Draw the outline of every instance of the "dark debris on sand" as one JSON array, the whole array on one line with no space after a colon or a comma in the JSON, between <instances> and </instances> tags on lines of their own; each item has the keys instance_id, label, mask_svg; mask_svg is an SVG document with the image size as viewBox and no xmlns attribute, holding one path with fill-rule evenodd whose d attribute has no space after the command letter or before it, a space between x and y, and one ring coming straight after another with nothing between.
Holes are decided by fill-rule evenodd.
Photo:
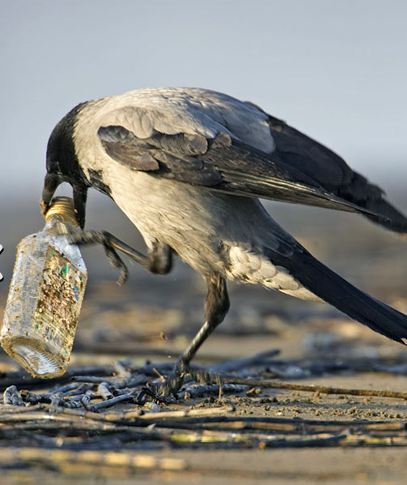
<instances>
[{"instance_id":1,"label":"dark debris on sand","mask_svg":"<svg viewBox=\"0 0 407 485\"><path fill-rule=\"evenodd\" d=\"M51 467L63 470L69 462L71 470L85 466L94 473L102 463L113 468L125 463L130 471L137 468L184 469L183 460L164 461L143 459L143 453L149 450L190 448L195 449L238 449L324 447L351 447L370 446L399 447L407 445L406 419L382 419L377 415L370 419L342 419L306 419L299 417L280 417L264 411L286 404L280 394L290 391L309 396L321 405L330 396L351 399L378 399L385 402L407 403L407 392L309 385L301 382L301 378L347 372L371 371L407 374L407 358L401 356L390 359L353 359L341 364L334 359L293 361L279 359L276 349L246 358L233 359L211 366L194 366L178 394L178 399L173 398L165 402L150 390L149 384L165 378L172 367L167 363L150 363L138 368L125 361L118 361L113 366L74 367L63 377L46 381L30 378L21 372L5 373L0 377L0 385L3 392L3 403L0 407L0 469L16 465ZM256 416L244 412L252 406L258 406ZM207 382L196 382L195 378L203 375Z\"/></svg>"}]
</instances>

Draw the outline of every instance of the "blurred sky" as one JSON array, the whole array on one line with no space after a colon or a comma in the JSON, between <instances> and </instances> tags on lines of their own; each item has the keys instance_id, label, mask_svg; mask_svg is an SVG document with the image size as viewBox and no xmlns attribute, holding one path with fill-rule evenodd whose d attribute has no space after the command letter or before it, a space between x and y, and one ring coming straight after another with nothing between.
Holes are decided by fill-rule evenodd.
<instances>
[{"instance_id":1,"label":"blurred sky","mask_svg":"<svg viewBox=\"0 0 407 485\"><path fill-rule=\"evenodd\" d=\"M2 142L0 146L1 179L0 198L11 191L18 196L34 194L37 201L41 189L47 138L55 123L73 106L84 100L147 86L196 86L212 88L256 103L335 149L355 168L388 183L399 181L407 174L406 154L407 150L407 2L403 0L382 1L358 0L343 2L324 0L246 0L166 1L116 0L1 0L0 33L0 125Z\"/></svg>"}]
</instances>

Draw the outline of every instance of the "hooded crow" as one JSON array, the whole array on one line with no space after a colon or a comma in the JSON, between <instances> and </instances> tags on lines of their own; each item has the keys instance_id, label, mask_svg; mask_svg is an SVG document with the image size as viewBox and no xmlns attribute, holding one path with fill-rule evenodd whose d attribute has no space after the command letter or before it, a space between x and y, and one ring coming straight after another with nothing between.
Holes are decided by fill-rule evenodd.
<instances>
[{"instance_id":1,"label":"hooded crow","mask_svg":"<svg viewBox=\"0 0 407 485\"><path fill-rule=\"evenodd\" d=\"M47 173L43 190L42 209L46 210L58 185L66 181L72 185L75 208L80 224L84 228L87 189L92 187L111 197L142 234L147 247L147 255L142 255L107 232L85 231L74 239L78 242L103 244L114 265L125 268L116 250L122 251L152 272L163 274L170 272L173 252L205 278L207 284L204 324L178 361L172 379L165 392L176 391L191 360L204 341L223 320L229 308L226 280L256 284L307 300L323 300L358 321L389 338L402 343L407 343L407 316L360 291L317 260L275 222L261 204L260 198L310 205L358 213L390 230L401 233L407 232L407 219L386 200L381 189L353 170L334 152L253 104L213 91L195 88L161 88L138 90L79 104L56 125L49 139L47 151Z\"/></svg>"}]
</instances>

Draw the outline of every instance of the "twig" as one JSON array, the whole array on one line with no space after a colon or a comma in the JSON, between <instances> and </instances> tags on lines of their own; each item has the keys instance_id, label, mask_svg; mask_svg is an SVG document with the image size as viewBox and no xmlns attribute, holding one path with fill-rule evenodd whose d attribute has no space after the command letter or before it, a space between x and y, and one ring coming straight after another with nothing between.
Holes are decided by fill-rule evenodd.
<instances>
[{"instance_id":1,"label":"twig","mask_svg":"<svg viewBox=\"0 0 407 485\"><path fill-rule=\"evenodd\" d=\"M114 395L110 392L109 385L105 380L98 385L97 390L98 395L105 401L111 399L113 396Z\"/></svg>"},{"instance_id":2,"label":"twig","mask_svg":"<svg viewBox=\"0 0 407 485\"><path fill-rule=\"evenodd\" d=\"M0 455L0 463L7 465L11 463L32 462L61 466L68 463L75 464L85 464L98 466L100 465L112 467L128 467L132 469L146 469L169 470L178 471L186 468L185 461L177 458L158 458L151 455L145 455L130 451L120 452L86 451L47 450L45 454L43 449L33 448L2 448Z\"/></svg>"},{"instance_id":3,"label":"twig","mask_svg":"<svg viewBox=\"0 0 407 485\"><path fill-rule=\"evenodd\" d=\"M218 415L226 413L232 412L236 409L232 406L228 405L227 406L223 406L211 408L185 409L176 411L171 411L155 413L150 413L139 416L139 419L146 421L150 421L156 419L163 419L185 417L204 417ZM123 413L126 415L129 413Z\"/></svg>"},{"instance_id":4,"label":"twig","mask_svg":"<svg viewBox=\"0 0 407 485\"><path fill-rule=\"evenodd\" d=\"M29 376L24 372L13 372L7 373L6 377L0 379L0 391L4 391L8 386L13 385L20 387L28 388L37 387L35 388L44 387L48 387L53 384L57 384L69 381L75 376L75 377L83 375L95 375L104 376L113 374L113 368L110 366L88 366L90 367L72 368L65 375L52 379L34 378Z\"/></svg>"},{"instance_id":5,"label":"twig","mask_svg":"<svg viewBox=\"0 0 407 485\"><path fill-rule=\"evenodd\" d=\"M261 364L266 365L268 364L268 360L274 357L280 353L280 349L273 349L268 351L262 352L246 358L233 359L211 366L211 370L218 373L236 371L248 368L248 367Z\"/></svg>"},{"instance_id":6,"label":"twig","mask_svg":"<svg viewBox=\"0 0 407 485\"><path fill-rule=\"evenodd\" d=\"M181 393L184 397L184 399L193 399L204 396L209 395L219 395L220 389L224 393L234 393L238 394L246 390L247 390L248 386L236 384L227 384L223 385L213 384L192 384L182 389Z\"/></svg>"},{"instance_id":7,"label":"twig","mask_svg":"<svg viewBox=\"0 0 407 485\"><path fill-rule=\"evenodd\" d=\"M259 387L275 389L280 389L300 391L325 394L348 395L360 396L379 397L402 399L407 400L407 392L399 391L376 390L358 389L350 388L350 389L313 385L308 385L282 382L280 381L276 381L256 379L249 379L230 376L221 378L224 383L230 383L246 385L253 387Z\"/></svg>"},{"instance_id":8,"label":"twig","mask_svg":"<svg viewBox=\"0 0 407 485\"><path fill-rule=\"evenodd\" d=\"M131 392L114 397L108 399L87 407L90 411L95 412L99 411L99 410L114 406L115 405L122 402L130 401L134 400L135 396L134 391L131 391Z\"/></svg>"}]
</instances>

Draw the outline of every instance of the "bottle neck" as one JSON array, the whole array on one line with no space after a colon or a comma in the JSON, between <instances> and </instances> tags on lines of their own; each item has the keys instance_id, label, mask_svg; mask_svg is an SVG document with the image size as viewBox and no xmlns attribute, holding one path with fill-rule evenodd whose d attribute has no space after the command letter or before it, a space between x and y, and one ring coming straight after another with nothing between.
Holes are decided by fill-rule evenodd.
<instances>
[{"instance_id":1,"label":"bottle neck","mask_svg":"<svg viewBox=\"0 0 407 485\"><path fill-rule=\"evenodd\" d=\"M71 231L79 228L75 213L72 199L67 197L58 197L53 199L50 207L45 215L46 224L45 225L44 230L59 233L66 234Z\"/></svg>"},{"instance_id":2,"label":"bottle neck","mask_svg":"<svg viewBox=\"0 0 407 485\"><path fill-rule=\"evenodd\" d=\"M44 227L44 231L45 231L57 234L67 234L78 229L79 228L78 224L73 224L71 220L60 216L56 214L46 219L46 222Z\"/></svg>"}]
</instances>

